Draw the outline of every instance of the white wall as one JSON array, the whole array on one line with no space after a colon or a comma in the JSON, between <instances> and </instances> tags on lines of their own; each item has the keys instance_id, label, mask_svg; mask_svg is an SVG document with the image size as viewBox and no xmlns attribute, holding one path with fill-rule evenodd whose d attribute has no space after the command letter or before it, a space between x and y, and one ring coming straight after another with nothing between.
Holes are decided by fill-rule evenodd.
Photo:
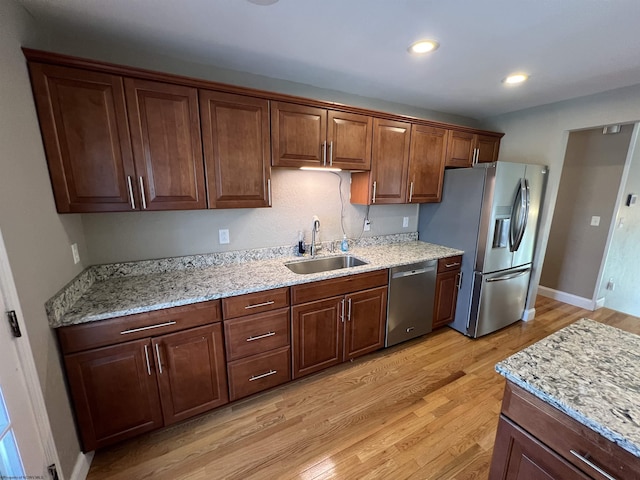
<instances>
[{"instance_id":1,"label":"white wall","mask_svg":"<svg viewBox=\"0 0 640 480\"><path fill-rule=\"evenodd\" d=\"M404 232L416 232L418 205L382 205L370 207L371 232L362 232L366 207L349 203L350 173L314 172L273 168L272 173L272 208L236 209L194 211L116 213L106 214L83 214L83 221L89 254L90 263L95 264L254 248L297 244L297 231L303 231L307 242L311 241L312 216L317 215L321 222L320 237L321 241L340 240L343 234L340 224L341 204L338 186L342 178L342 196L344 203L344 229L349 238ZM218 242L218 231L221 227L230 230L230 244L221 246ZM403 216L409 217L409 227L402 228Z\"/></svg>"},{"instance_id":2,"label":"white wall","mask_svg":"<svg viewBox=\"0 0 640 480\"><path fill-rule=\"evenodd\" d=\"M528 303L528 307L533 304L538 285L551 225L551 220L556 199L569 131L619 123L631 123L640 119L640 84L603 93L484 119L484 127L505 132L500 149L500 160L548 165L550 169L546 198L541 217L541 224Z\"/></svg>"},{"instance_id":3,"label":"white wall","mask_svg":"<svg viewBox=\"0 0 640 480\"><path fill-rule=\"evenodd\" d=\"M74 266L69 244L77 242L86 258L80 216L60 216L56 213L25 62L20 47L32 41L37 29L28 13L13 0L2 0L0 7L0 223L19 297L21 309L25 317L22 321L28 333L60 460L62 472L67 479L80 452L64 381L54 333L48 326L43 304L83 268L82 264Z\"/></svg>"},{"instance_id":4,"label":"white wall","mask_svg":"<svg viewBox=\"0 0 640 480\"><path fill-rule=\"evenodd\" d=\"M640 284L640 268L638 268L638 259L640 255L640 200L633 206L627 206L625 202L629 194L635 194L640 196L640 138L639 136L634 149L627 180L623 188L624 194L624 200L616 213L615 219L616 225L611 241L609 253L607 257L600 291L598 297L604 298L606 307L640 317L640 296L637 291ZM611 278L615 285L614 290L606 290L607 283Z\"/></svg>"}]
</instances>

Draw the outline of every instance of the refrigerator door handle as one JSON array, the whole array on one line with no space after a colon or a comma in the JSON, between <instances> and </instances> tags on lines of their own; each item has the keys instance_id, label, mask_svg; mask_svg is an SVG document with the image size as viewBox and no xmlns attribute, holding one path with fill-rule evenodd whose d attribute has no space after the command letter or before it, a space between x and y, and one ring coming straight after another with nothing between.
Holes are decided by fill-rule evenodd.
<instances>
[{"instance_id":1,"label":"refrigerator door handle","mask_svg":"<svg viewBox=\"0 0 640 480\"><path fill-rule=\"evenodd\" d=\"M524 186L522 198L522 212L521 225L517 240L514 247L514 251L517 251L520 247L522 241L527 227L530 205L530 193L529 184L527 178L520 181Z\"/></svg>"},{"instance_id":2,"label":"refrigerator door handle","mask_svg":"<svg viewBox=\"0 0 640 480\"><path fill-rule=\"evenodd\" d=\"M517 271L514 273L498 277L495 277L486 279L486 283L493 282L504 281L513 279L521 276L526 274L531 270L528 268L525 269Z\"/></svg>"},{"instance_id":3,"label":"refrigerator door handle","mask_svg":"<svg viewBox=\"0 0 640 480\"><path fill-rule=\"evenodd\" d=\"M512 205L511 212L511 222L509 234L509 248L511 252L516 252L521 241L524 234L524 229L523 224L526 220L525 207L527 205L526 192L528 188L525 179L521 178L519 187L516 192ZM523 219L523 214L525 215Z\"/></svg>"}]
</instances>

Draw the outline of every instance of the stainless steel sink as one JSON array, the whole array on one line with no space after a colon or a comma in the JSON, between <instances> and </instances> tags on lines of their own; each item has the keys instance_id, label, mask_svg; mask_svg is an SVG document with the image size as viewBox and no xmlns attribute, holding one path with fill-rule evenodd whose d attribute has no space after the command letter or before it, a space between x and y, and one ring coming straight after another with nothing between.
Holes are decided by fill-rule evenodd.
<instances>
[{"instance_id":1,"label":"stainless steel sink","mask_svg":"<svg viewBox=\"0 0 640 480\"><path fill-rule=\"evenodd\" d=\"M358 266L367 264L368 263L350 255L340 255L338 256L325 257L285 263L285 266L293 272L297 274L310 274Z\"/></svg>"}]
</instances>

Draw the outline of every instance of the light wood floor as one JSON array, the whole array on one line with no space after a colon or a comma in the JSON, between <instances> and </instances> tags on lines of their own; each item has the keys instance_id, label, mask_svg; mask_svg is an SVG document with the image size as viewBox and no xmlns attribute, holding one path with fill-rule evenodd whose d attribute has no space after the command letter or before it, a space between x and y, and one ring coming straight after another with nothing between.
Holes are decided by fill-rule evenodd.
<instances>
[{"instance_id":1,"label":"light wood floor","mask_svg":"<svg viewBox=\"0 0 640 480\"><path fill-rule=\"evenodd\" d=\"M115 479L235 479L239 480L282 479L483 479L487 478L505 380L493 371L493 366L500 360L582 317L587 317L636 333L640 333L640 319L605 309L592 312L538 296L536 319L528 323L521 322L479 340L472 340L446 327L427 336L371 355L222 408L176 426L152 433L96 453L88 480Z\"/></svg>"}]
</instances>

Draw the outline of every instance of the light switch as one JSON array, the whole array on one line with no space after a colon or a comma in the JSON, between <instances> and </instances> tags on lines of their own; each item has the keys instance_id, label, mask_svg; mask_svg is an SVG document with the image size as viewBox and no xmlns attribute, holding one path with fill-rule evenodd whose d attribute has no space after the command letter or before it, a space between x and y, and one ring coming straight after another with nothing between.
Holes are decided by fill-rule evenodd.
<instances>
[{"instance_id":1,"label":"light switch","mask_svg":"<svg viewBox=\"0 0 640 480\"><path fill-rule=\"evenodd\" d=\"M405 217L407 216L403 217L403 221L402 226L404 228L408 228L409 224L409 217Z\"/></svg>"},{"instance_id":2,"label":"light switch","mask_svg":"<svg viewBox=\"0 0 640 480\"><path fill-rule=\"evenodd\" d=\"M600 222L600 216L592 216L590 225L593 226L599 226Z\"/></svg>"},{"instance_id":3,"label":"light switch","mask_svg":"<svg viewBox=\"0 0 640 480\"><path fill-rule=\"evenodd\" d=\"M219 243L222 244L228 244L230 243L229 230L227 229L219 229Z\"/></svg>"}]
</instances>

